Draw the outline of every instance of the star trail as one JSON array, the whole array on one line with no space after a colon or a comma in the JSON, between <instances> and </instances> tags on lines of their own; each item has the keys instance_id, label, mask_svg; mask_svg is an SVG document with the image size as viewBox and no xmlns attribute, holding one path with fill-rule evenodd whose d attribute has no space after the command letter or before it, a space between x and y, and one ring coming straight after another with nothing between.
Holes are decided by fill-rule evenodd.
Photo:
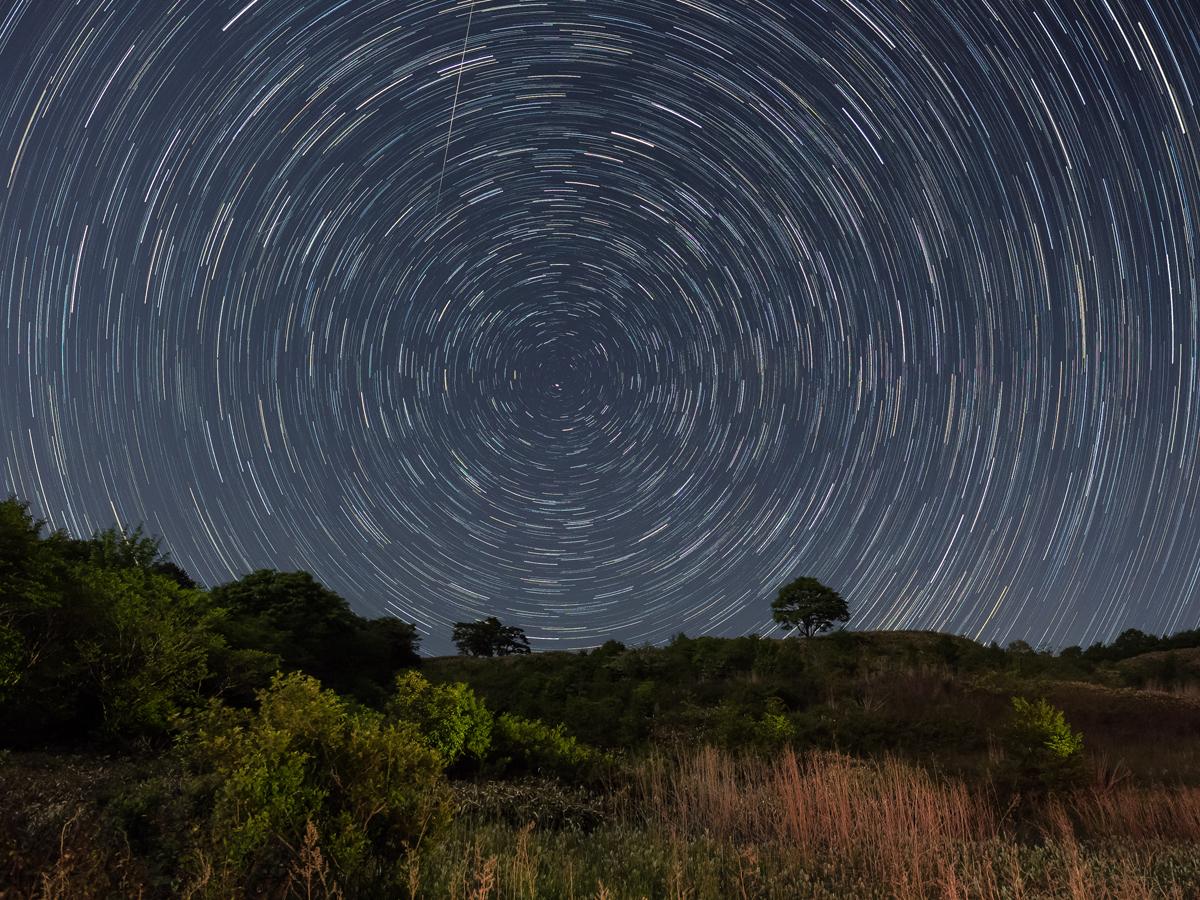
<instances>
[{"instance_id":1,"label":"star trail","mask_svg":"<svg viewBox=\"0 0 1200 900\"><path fill-rule=\"evenodd\" d=\"M259 567L308 569L364 613L416 621L430 652L447 652L450 622L493 615L526 629L536 650L664 640L672 634L771 633L769 599L792 576L813 575L845 594L857 628L930 628L1045 646L1109 639L1126 626L1168 632L1200 624L1200 375L1197 371L1200 31L1188 0L904 2L900 0L384 0L207 2L10 0L0 11L0 479L53 525L82 535L115 522L143 523L196 578L211 586Z\"/></svg>"}]
</instances>

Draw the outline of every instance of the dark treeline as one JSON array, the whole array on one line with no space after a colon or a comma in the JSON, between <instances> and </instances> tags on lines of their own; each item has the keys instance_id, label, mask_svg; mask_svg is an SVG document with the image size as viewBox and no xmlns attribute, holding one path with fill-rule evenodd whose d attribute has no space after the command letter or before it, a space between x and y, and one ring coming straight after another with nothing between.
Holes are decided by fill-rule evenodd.
<instances>
[{"instance_id":1,"label":"dark treeline","mask_svg":"<svg viewBox=\"0 0 1200 900\"><path fill-rule=\"evenodd\" d=\"M379 708L388 700L397 672L421 665L416 627L392 617L369 619L354 614L347 601L304 572L259 571L205 591L161 551L159 540L136 529L112 527L84 539L46 530L25 504L12 497L0 503L0 732L7 747L27 747L95 739L152 741L166 737L173 716L208 699L248 706L277 672L299 672L356 701ZM431 674L470 680L498 706L564 723L597 744L622 747L648 738L652 714L689 706L707 711L725 701L742 710L762 709L770 697L795 710L816 687L823 671L799 643L757 639L692 639L680 635L663 648L628 648L612 640L590 653L556 654L528 665L502 668L441 663ZM1159 638L1130 628L1109 644L1067 648L1056 654L1016 641L1004 649L944 635L919 652L909 645L910 661L940 662L955 671L1012 671L1025 676L1090 677L1103 667L1149 653L1200 647L1198 628ZM476 623L456 623L452 636L464 656L485 656L529 653L524 633L491 617ZM1125 685L1190 678L1188 667L1169 652L1120 677ZM858 637L842 631L821 644L832 672L854 666ZM753 675L752 682L732 688L722 676ZM753 735L735 720L726 731Z\"/></svg>"},{"instance_id":2,"label":"dark treeline","mask_svg":"<svg viewBox=\"0 0 1200 900\"><path fill-rule=\"evenodd\" d=\"M379 708L388 699L396 673L419 664L419 636L414 626L392 617L372 619L355 615L348 602L304 572L258 571L206 591L162 552L159 541L138 529L109 528L84 539L46 530L23 503L11 497L0 504L0 722L7 746L32 746L98 737L149 740L165 736L172 716L213 696L245 707L277 672L302 672L354 700ZM615 641L571 659L557 654L539 666L491 670L479 687L498 704L566 723L601 744L622 745L647 737L646 709L679 708L697 692L713 691L714 673L756 673L759 687L745 694L782 698L795 709L815 673L798 644L749 638L690 638L680 635L665 648L630 651ZM1019 640L1005 650L943 635L924 654L960 671L1005 670L1087 676L1102 666L1152 652L1200 647L1200 629L1160 638L1131 628L1108 644L1068 648L1057 654L1037 652ZM483 622L455 624L454 637L463 654L483 656L529 653L522 631L489 618ZM1183 675L1177 660L1166 654L1155 669L1129 674L1129 683ZM826 644L853 654L854 636L841 633Z\"/></svg>"}]
</instances>

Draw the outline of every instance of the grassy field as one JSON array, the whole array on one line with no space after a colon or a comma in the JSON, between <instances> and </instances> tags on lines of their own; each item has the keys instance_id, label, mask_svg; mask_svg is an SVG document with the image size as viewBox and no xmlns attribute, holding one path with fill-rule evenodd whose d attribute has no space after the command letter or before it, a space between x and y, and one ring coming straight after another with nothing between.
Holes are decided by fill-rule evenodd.
<instances>
[{"instance_id":1,"label":"grassy field","mask_svg":"<svg viewBox=\"0 0 1200 900\"><path fill-rule=\"evenodd\" d=\"M552 780L464 781L456 786L460 810L446 834L415 849L402 863L404 895L415 897L496 898L670 897L681 898L778 897L1135 898L1200 896L1200 789L1191 787L1090 786L1018 812L984 785L972 785L893 758L862 760L838 754L782 752L769 759L735 755L709 747L684 755L656 754L641 761L618 792L572 789ZM154 812L161 829L154 834L127 832L131 788L164 776L163 762L38 755L9 760L0 772L0 789L8 799L4 821L5 897L219 896L218 880L202 858L187 855L186 821L172 821L170 808ZM321 834L311 831L259 897L343 897L336 871L322 853ZM152 859L174 847L179 858Z\"/></svg>"}]
</instances>

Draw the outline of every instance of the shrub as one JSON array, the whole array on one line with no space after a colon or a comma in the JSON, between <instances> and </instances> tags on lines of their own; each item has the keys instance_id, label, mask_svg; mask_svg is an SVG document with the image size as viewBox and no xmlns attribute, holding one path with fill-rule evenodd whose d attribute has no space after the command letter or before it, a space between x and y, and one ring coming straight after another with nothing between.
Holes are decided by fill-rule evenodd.
<instances>
[{"instance_id":1,"label":"shrub","mask_svg":"<svg viewBox=\"0 0 1200 900\"><path fill-rule=\"evenodd\" d=\"M209 777L211 812L201 851L213 854L225 871L222 890L237 886L248 891L256 884L278 883L294 848L302 846L310 821L322 835L341 884L349 890L377 890L393 883L404 852L449 822L450 803L441 757L426 745L411 722L387 721L381 713L350 705L309 676L279 674L259 697L260 707L256 714L232 709L215 702L191 720L181 746L193 771Z\"/></svg>"},{"instance_id":2,"label":"shrub","mask_svg":"<svg viewBox=\"0 0 1200 900\"><path fill-rule=\"evenodd\" d=\"M754 740L756 744L773 749L785 746L796 737L796 728L788 716L783 701L776 696L767 699L765 710L755 723L754 730Z\"/></svg>"},{"instance_id":3,"label":"shrub","mask_svg":"<svg viewBox=\"0 0 1200 900\"><path fill-rule=\"evenodd\" d=\"M1004 735L1005 750L1008 758L1006 775L1018 787L1051 789L1067 787L1083 778L1083 738L1081 733L1072 730L1061 711L1042 699L1031 701L1021 697L1012 697L1013 712Z\"/></svg>"},{"instance_id":4,"label":"shrub","mask_svg":"<svg viewBox=\"0 0 1200 900\"><path fill-rule=\"evenodd\" d=\"M465 758L481 760L491 744L493 716L469 687L462 683L433 685L415 671L406 671L397 676L395 691L387 707L387 713L397 719L415 725L425 743L438 753L447 766Z\"/></svg>"},{"instance_id":5,"label":"shrub","mask_svg":"<svg viewBox=\"0 0 1200 900\"><path fill-rule=\"evenodd\" d=\"M496 769L507 772L516 771L557 775L566 779L582 781L594 777L603 761L602 755L567 733L561 724L553 727L539 721L505 713L495 720L491 761Z\"/></svg>"}]
</instances>

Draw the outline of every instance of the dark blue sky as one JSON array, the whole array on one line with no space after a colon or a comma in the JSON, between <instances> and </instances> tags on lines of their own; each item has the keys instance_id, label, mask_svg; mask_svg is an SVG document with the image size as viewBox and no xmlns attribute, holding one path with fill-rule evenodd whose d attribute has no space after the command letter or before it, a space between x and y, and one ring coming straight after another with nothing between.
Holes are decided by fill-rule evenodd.
<instances>
[{"instance_id":1,"label":"dark blue sky","mask_svg":"<svg viewBox=\"0 0 1200 900\"><path fill-rule=\"evenodd\" d=\"M12 0L0 13L0 480L53 524L81 534L117 521L145 523L193 575L211 585L258 567L306 568L369 615L391 612L418 623L432 652L448 650L449 622L492 614L526 629L536 649L664 639L674 633L767 633L772 594L790 577L812 574L844 592L858 627L933 628L1047 646L1109 638L1127 626L1167 632L1198 625L1200 556L1197 232L1200 51L1190 3L610 0L523 2L209 2Z\"/></svg>"}]
</instances>

